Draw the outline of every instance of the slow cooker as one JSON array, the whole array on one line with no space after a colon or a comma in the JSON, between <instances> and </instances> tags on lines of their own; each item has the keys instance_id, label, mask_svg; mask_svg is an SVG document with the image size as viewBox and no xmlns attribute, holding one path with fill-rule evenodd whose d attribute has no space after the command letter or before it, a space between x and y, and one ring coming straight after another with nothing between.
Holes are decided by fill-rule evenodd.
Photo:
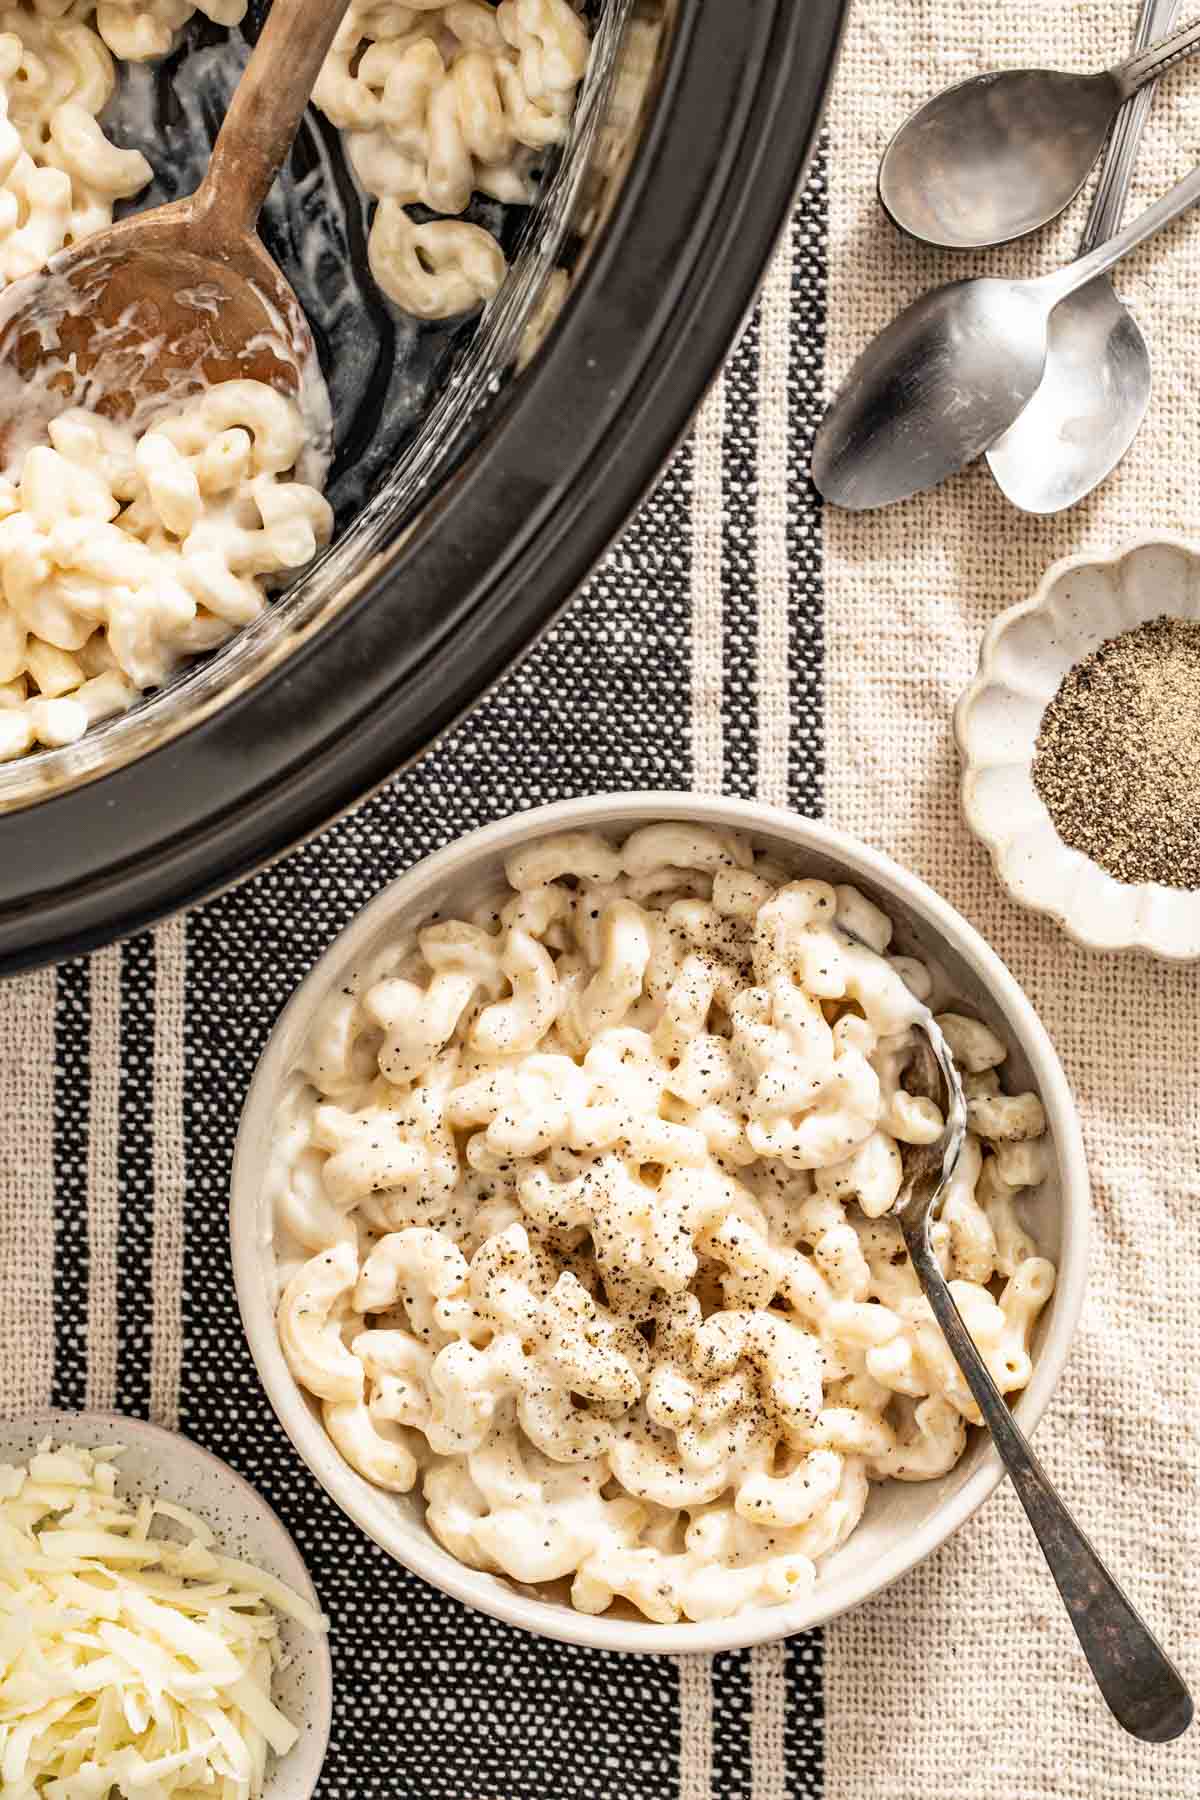
<instances>
[{"instance_id":1,"label":"slow cooker","mask_svg":"<svg viewBox=\"0 0 1200 1800\"><path fill-rule=\"evenodd\" d=\"M426 748L545 630L635 507L683 430L744 320L812 152L847 0L604 0L592 10L595 48L569 146L533 208L508 224L511 275L484 318L435 341L387 342L363 366L355 413L340 441L339 536L327 555L223 650L78 743L0 766L0 972L11 972L113 940L232 883L321 827ZM380 449L371 399L403 363L409 389L420 370L419 423ZM302 195L333 154L314 126L287 178ZM285 208L264 229L286 267L297 220ZM167 164L153 199L171 197Z\"/></svg>"}]
</instances>

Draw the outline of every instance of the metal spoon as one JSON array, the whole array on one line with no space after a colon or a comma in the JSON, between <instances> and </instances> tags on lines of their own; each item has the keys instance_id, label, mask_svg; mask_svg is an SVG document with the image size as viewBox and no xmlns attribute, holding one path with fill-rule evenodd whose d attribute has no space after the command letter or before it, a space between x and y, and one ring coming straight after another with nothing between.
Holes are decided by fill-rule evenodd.
<instances>
[{"instance_id":1,"label":"metal spoon","mask_svg":"<svg viewBox=\"0 0 1200 1800\"><path fill-rule=\"evenodd\" d=\"M1200 46L1200 20L1110 70L1093 76L1017 70L979 76L946 89L921 106L899 130L882 158L878 190L884 206L900 229L928 243L951 248L984 247L1025 235L1050 221L1075 198L1103 147L1119 109L1137 90Z\"/></svg>"},{"instance_id":2,"label":"metal spoon","mask_svg":"<svg viewBox=\"0 0 1200 1800\"><path fill-rule=\"evenodd\" d=\"M832 502L857 511L893 503L932 487L978 458L1012 425L1036 392L1046 365L1050 316L1059 302L1114 266L1120 259L1200 201L1200 167L1112 239L1064 269L1025 282L985 278L950 284L930 291L899 315L863 352L816 433L812 469L817 489Z\"/></svg>"},{"instance_id":3,"label":"metal spoon","mask_svg":"<svg viewBox=\"0 0 1200 1800\"><path fill-rule=\"evenodd\" d=\"M349 0L275 0L217 137L206 176L195 195L126 219L64 250L42 271L11 283L0 301L0 443L10 456L28 433L71 404L86 404L137 422L152 408L219 381L252 377L298 395L312 437L328 433L329 402L307 323L297 298L255 232L258 213L298 129L306 103Z\"/></svg>"},{"instance_id":4,"label":"metal spoon","mask_svg":"<svg viewBox=\"0 0 1200 1800\"><path fill-rule=\"evenodd\" d=\"M1110 276L1100 276L1062 302L1051 316L1046 367L1034 397L1012 426L986 453L992 474L1010 502L1033 514L1053 514L1078 503L1107 477L1128 450L1144 419L1151 392L1151 357L1139 326L1116 292ZM1122 110L1112 136L1079 254L1085 255L1119 229L1154 89L1145 88ZM1136 47L1141 49L1172 26L1181 0L1143 0Z\"/></svg>"},{"instance_id":5,"label":"metal spoon","mask_svg":"<svg viewBox=\"0 0 1200 1800\"><path fill-rule=\"evenodd\" d=\"M937 1323L969 1387L1041 1547L1090 1668L1113 1715L1127 1732L1150 1743L1167 1742L1185 1731L1193 1719L1193 1700L1177 1669L1059 1497L994 1382L964 1322L932 1248L930 1232L937 1206L962 1149L967 1114L962 1085L952 1054L934 1019L926 1012L917 1023L924 1036L908 1078L910 1088L944 1101L947 1124L941 1140L928 1146L904 1146L904 1182L895 1208L911 1262Z\"/></svg>"}]
</instances>

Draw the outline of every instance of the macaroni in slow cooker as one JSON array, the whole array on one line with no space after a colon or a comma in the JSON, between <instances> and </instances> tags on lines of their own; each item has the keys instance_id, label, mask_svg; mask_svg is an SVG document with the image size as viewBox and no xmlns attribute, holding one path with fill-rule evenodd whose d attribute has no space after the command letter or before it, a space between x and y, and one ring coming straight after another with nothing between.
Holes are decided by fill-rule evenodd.
<instances>
[{"instance_id":1,"label":"macaroni in slow cooker","mask_svg":"<svg viewBox=\"0 0 1200 1800\"><path fill-rule=\"evenodd\" d=\"M147 430L126 428L75 407L46 424L46 441L15 447L0 483L0 761L80 738L91 723L125 709L146 689L161 685L181 659L213 648L263 610L269 578L304 566L331 536L332 512L316 489L292 478L306 448L306 429L297 403L258 381L231 381L164 409ZM111 223L115 202L135 196L153 175L145 157L108 141L98 117L115 89L111 50L136 61L164 53L191 8L178 2L67 7L39 0L35 5L0 9L0 285L36 271L60 250ZM228 23L242 7L205 9Z\"/></svg>"},{"instance_id":2,"label":"macaroni in slow cooker","mask_svg":"<svg viewBox=\"0 0 1200 1800\"><path fill-rule=\"evenodd\" d=\"M347 157L367 192L379 199L368 243L371 270L379 286L403 309L420 317L440 318L469 310L497 293L507 268L503 251L489 231L459 218L476 193L510 203L529 203L534 197L531 175L538 156L567 138L577 88L587 68L590 43L586 27L567 0L455 0L439 5L353 0L313 93L315 102L343 132ZM449 217L418 222L405 209L414 203Z\"/></svg>"},{"instance_id":3,"label":"macaroni in slow cooker","mask_svg":"<svg viewBox=\"0 0 1200 1800\"><path fill-rule=\"evenodd\" d=\"M503 250L488 230L461 218L475 194L523 205L534 199L533 175L539 158L567 139L578 88L588 65L590 38L586 23L569 0L358 0L352 0L314 90L313 101L343 133L347 158L369 196L377 201L368 244L371 271L380 287L405 311L432 320L468 311L496 295L507 269ZM167 53L176 30L197 10L185 0L109 0L96 9L97 30L118 57L141 62ZM245 0L204 0L199 9L223 25L237 24L245 14ZM406 210L415 204L443 216L418 221ZM38 0L48 15L62 10L56 0ZM125 192L135 192L149 177L148 170Z\"/></svg>"},{"instance_id":4,"label":"macaroni in slow cooker","mask_svg":"<svg viewBox=\"0 0 1200 1800\"><path fill-rule=\"evenodd\" d=\"M163 682L183 659L214 648L263 609L271 579L303 568L332 535L332 512L317 490L295 477L309 444L299 406L259 382L226 382L127 431L76 408L47 425L48 440L14 450L0 484L0 763L40 746L63 746ZM587 29L567 0L453 0L444 5L353 0L313 96L346 137L347 155L376 206L367 248L378 285L404 310L430 320L469 311L496 294L507 268L501 247L483 227L459 218L476 192L505 201L530 201L535 159L565 138L590 47ZM163 56L194 9L186 0L33 0L0 10L0 285L40 268L60 250L109 224L117 201L134 197L153 176L145 157L110 142L98 120L116 85L112 54L135 63ZM223 26L241 21L246 0L203 0L201 10ZM406 209L415 203L451 217L415 220Z\"/></svg>"},{"instance_id":5,"label":"macaroni in slow cooker","mask_svg":"<svg viewBox=\"0 0 1200 1800\"><path fill-rule=\"evenodd\" d=\"M271 1196L284 1288L277 1313L281 1347L343 1456L369 1481L402 1494L421 1482L430 1530L461 1561L530 1584L569 1578L573 1605L599 1613L620 1596L654 1621L713 1618L795 1597L861 1518L872 1481L936 1478L955 1465L978 1413L911 1270L892 1210L901 1182L900 1145L935 1141L944 1125L937 1107L902 1086L914 1017L932 987L923 965L889 953L890 921L856 889L791 877L734 834L669 823L639 829L618 848L591 832L549 837L507 860L508 887L464 920L436 919L387 949L322 1007L280 1117ZM1001 1091L1005 1045L982 1023L948 1012L939 1021L967 1077L971 1132L934 1236L961 1310L1002 1392L1029 1381L1031 1330L1055 1280L1018 1218L1017 1193L1044 1178L1044 1113L1036 1096Z\"/></svg>"}]
</instances>

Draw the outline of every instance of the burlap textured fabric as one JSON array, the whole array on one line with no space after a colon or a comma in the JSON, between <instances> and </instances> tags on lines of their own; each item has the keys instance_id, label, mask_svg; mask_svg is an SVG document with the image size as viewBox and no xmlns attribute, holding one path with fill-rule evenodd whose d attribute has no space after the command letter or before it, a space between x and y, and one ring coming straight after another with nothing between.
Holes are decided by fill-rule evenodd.
<instances>
[{"instance_id":1,"label":"burlap textured fabric","mask_svg":"<svg viewBox=\"0 0 1200 1800\"><path fill-rule=\"evenodd\" d=\"M1200 1187L1195 1043L1200 971L1088 956L1004 898L959 817L950 717L989 618L1033 588L1051 561L1078 548L1110 549L1142 529L1200 532L1200 215L1136 258L1121 279L1150 332L1158 376L1152 419L1115 481L1074 515L1043 525L1012 512L978 469L942 493L868 520L821 512L807 481L808 445L821 402L862 342L923 285L973 266L1035 270L1070 252L1084 211L1032 243L972 264L902 245L874 203L876 159L894 125L924 94L980 67L1033 62L1098 68L1133 35L1135 0L857 0L822 157L774 263L761 304L690 436L624 537L544 644L429 755L319 837L233 892L117 947L0 985L0 1407L109 1405L178 1426L231 1461L270 1499L296 1534L334 1626L340 1701L321 1800L996 1800L1189 1800L1200 1792L1200 1736L1163 1751L1140 1751L1106 1718L1013 1497L1003 1489L941 1554L858 1613L821 1632L719 1658L629 1659L536 1640L467 1611L393 1564L339 1514L298 1461L267 1404L240 1329L229 1261L226 1203L234 1132L255 1059L286 996L339 928L389 879L462 831L543 800L616 787L691 787L777 801L862 834L929 878L1004 954L1047 1022L1081 1101L1095 1193L1091 1286L1080 1339L1037 1442L1051 1469L1200 1688L1195 1606L1200 1466ZM1200 63L1178 71L1151 118L1138 199L1156 194L1200 156Z\"/></svg>"},{"instance_id":2,"label":"burlap textured fabric","mask_svg":"<svg viewBox=\"0 0 1200 1800\"><path fill-rule=\"evenodd\" d=\"M1192 216L1118 272L1118 289L1134 303L1154 353L1155 389L1150 420L1117 476L1088 503L1056 520L1037 522L1012 510L981 465L936 494L868 518L826 512L826 800L829 819L880 844L930 881L985 933L1024 984L1056 1041L1082 1110L1095 1199L1089 1297L1068 1371L1038 1434L1038 1451L1194 1680L1200 1681L1197 1581L1200 1478L1200 1304L1195 1295L1200 1229L1200 1105L1195 1077L1200 974L1131 957L1096 958L1006 899L960 818L950 716L990 618L1034 589L1051 561L1084 548L1104 552L1152 528L1200 535L1200 218ZM1005 1792L1030 1800L1096 1800L1125 1795L1175 1800L1200 1792L1200 1735L1162 1751L1136 1747L1111 1724L1093 1689L1014 1496L1006 1487L951 1544L882 1599L828 1630L826 1652L828 1800L981 1799ZM877 160L898 120L927 93L988 65L1100 68L1116 60L1137 22L1129 0L1029 4L1024 0L859 0L831 111L827 386L832 390L863 341L927 284L976 269L1034 273L1072 255L1087 207L1030 242L979 258L944 256L905 244L883 220L872 193ZM1200 68L1191 64L1169 77L1150 117L1131 208L1139 208L1188 171L1200 153Z\"/></svg>"}]
</instances>

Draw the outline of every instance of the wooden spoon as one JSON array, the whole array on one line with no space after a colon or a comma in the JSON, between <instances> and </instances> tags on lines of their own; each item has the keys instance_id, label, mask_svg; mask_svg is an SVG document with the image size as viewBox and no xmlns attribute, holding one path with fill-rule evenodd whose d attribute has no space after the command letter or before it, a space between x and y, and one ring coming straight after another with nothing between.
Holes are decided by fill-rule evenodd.
<instances>
[{"instance_id":1,"label":"wooden spoon","mask_svg":"<svg viewBox=\"0 0 1200 1800\"><path fill-rule=\"evenodd\" d=\"M45 424L68 406L83 405L139 428L154 412L216 382L251 377L297 397L305 413L310 440L330 440L329 402L309 328L298 298L255 232L259 211L294 139L315 81L350 0L275 0L222 125L204 180L194 195L125 220L64 249L41 271L17 280L0 297L0 462L10 464L21 448L44 437Z\"/></svg>"}]
</instances>

